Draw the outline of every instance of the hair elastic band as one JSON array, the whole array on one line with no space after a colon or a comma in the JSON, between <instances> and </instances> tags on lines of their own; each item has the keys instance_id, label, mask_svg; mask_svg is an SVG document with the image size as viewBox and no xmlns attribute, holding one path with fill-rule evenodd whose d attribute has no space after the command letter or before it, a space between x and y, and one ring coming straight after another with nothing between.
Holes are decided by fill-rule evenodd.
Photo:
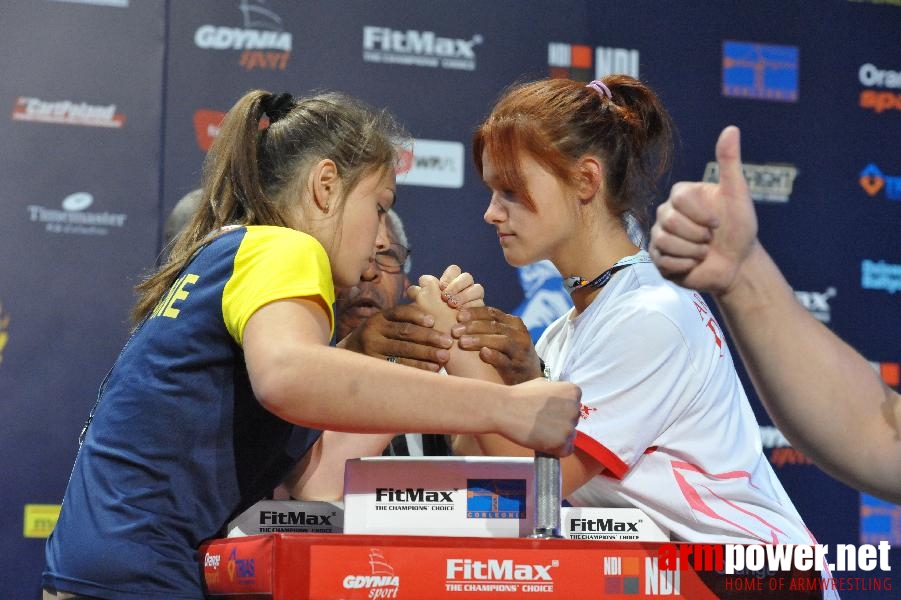
<instances>
[{"instance_id":1,"label":"hair elastic band","mask_svg":"<svg viewBox=\"0 0 901 600\"><path fill-rule=\"evenodd\" d=\"M594 80L585 86L591 88L597 91L602 98L605 97L608 99L612 100L612 94L610 90L602 81L598 80Z\"/></svg>"},{"instance_id":2,"label":"hair elastic band","mask_svg":"<svg viewBox=\"0 0 901 600\"><path fill-rule=\"evenodd\" d=\"M268 117L270 124L274 123L285 116L294 108L295 104L294 97L289 93L285 92L277 95L271 94L264 98L261 104L264 114Z\"/></svg>"}]
</instances>

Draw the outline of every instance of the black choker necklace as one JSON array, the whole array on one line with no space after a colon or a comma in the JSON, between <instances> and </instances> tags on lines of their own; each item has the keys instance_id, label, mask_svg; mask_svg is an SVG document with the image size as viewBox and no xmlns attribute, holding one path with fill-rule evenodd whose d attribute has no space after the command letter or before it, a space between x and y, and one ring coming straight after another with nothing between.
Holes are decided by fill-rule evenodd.
<instances>
[{"instance_id":1,"label":"black choker necklace","mask_svg":"<svg viewBox=\"0 0 901 600\"><path fill-rule=\"evenodd\" d=\"M579 276L572 276L564 279L564 287L571 293L580 288L587 287L594 289L598 289L607 284L614 274L623 269L638 263L647 263L651 262L651 258L645 253L641 253L622 259L606 270L593 280L586 280Z\"/></svg>"}]
</instances>

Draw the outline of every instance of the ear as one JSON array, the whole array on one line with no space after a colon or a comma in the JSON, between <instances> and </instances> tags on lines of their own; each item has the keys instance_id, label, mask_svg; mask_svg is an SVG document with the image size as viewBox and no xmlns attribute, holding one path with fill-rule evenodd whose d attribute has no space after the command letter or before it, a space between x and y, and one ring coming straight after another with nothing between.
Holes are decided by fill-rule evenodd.
<instances>
[{"instance_id":1,"label":"ear","mask_svg":"<svg viewBox=\"0 0 901 600\"><path fill-rule=\"evenodd\" d=\"M323 159L314 165L310 172L308 183L315 204L322 212L327 213L335 204L339 194L340 181L336 164L330 159Z\"/></svg>"},{"instance_id":2,"label":"ear","mask_svg":"<svg viewBox=\"0 0 901 600\"><path fill-rule=\"evenodd\" d=\"M584 202L590 201L597 194L603 183L602 178L604 170L603 165L598 158L590 155L586 155L579 159L577 166L577 176L576 187L579 198Z\"/></svg>"}]
</instances>

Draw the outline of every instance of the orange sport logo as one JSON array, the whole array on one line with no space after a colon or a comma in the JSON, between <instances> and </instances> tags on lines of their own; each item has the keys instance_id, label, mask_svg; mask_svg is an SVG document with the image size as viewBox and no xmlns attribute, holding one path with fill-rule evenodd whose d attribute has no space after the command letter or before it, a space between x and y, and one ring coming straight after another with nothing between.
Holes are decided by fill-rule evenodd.
<instances>
[{"instance_id":1,"label":"orange sport logo","mask_svg":"<svg viewBox=\"0 0 901 600\"><path fill-rule=\"evenodd\" d=\"M901 111L901 71L882 69L871 63L862 64L858 71L858 77L860 84L866 88L861 91L859 99L859 106L864 109L871 110L878 114L888 111L896 110Z\"/></svg>"}]
</instances>

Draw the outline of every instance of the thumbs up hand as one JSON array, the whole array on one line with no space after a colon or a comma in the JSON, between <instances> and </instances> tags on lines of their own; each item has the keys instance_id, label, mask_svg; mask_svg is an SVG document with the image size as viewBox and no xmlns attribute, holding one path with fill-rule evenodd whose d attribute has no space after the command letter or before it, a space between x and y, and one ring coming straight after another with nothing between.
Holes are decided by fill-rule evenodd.
<instances>
[{"instance_id":1,"label":"thumbs up hand","mask_svg":"<svg viewBox=\"0 0 901 600\"><path fill-rule=\"evenodd\" d=\"M649 251L657 267L665 277L685 287L718 294L726 293L734 282L740 268L757 242L757 221L754 208L742 170L740 147L740 132L736 126L728 126L720 135L716 147L716 155L719 171L719 183L679 182L674 185L667 201L658 207L656 222L652 229Z\"/></svg>"}]
</instances>

